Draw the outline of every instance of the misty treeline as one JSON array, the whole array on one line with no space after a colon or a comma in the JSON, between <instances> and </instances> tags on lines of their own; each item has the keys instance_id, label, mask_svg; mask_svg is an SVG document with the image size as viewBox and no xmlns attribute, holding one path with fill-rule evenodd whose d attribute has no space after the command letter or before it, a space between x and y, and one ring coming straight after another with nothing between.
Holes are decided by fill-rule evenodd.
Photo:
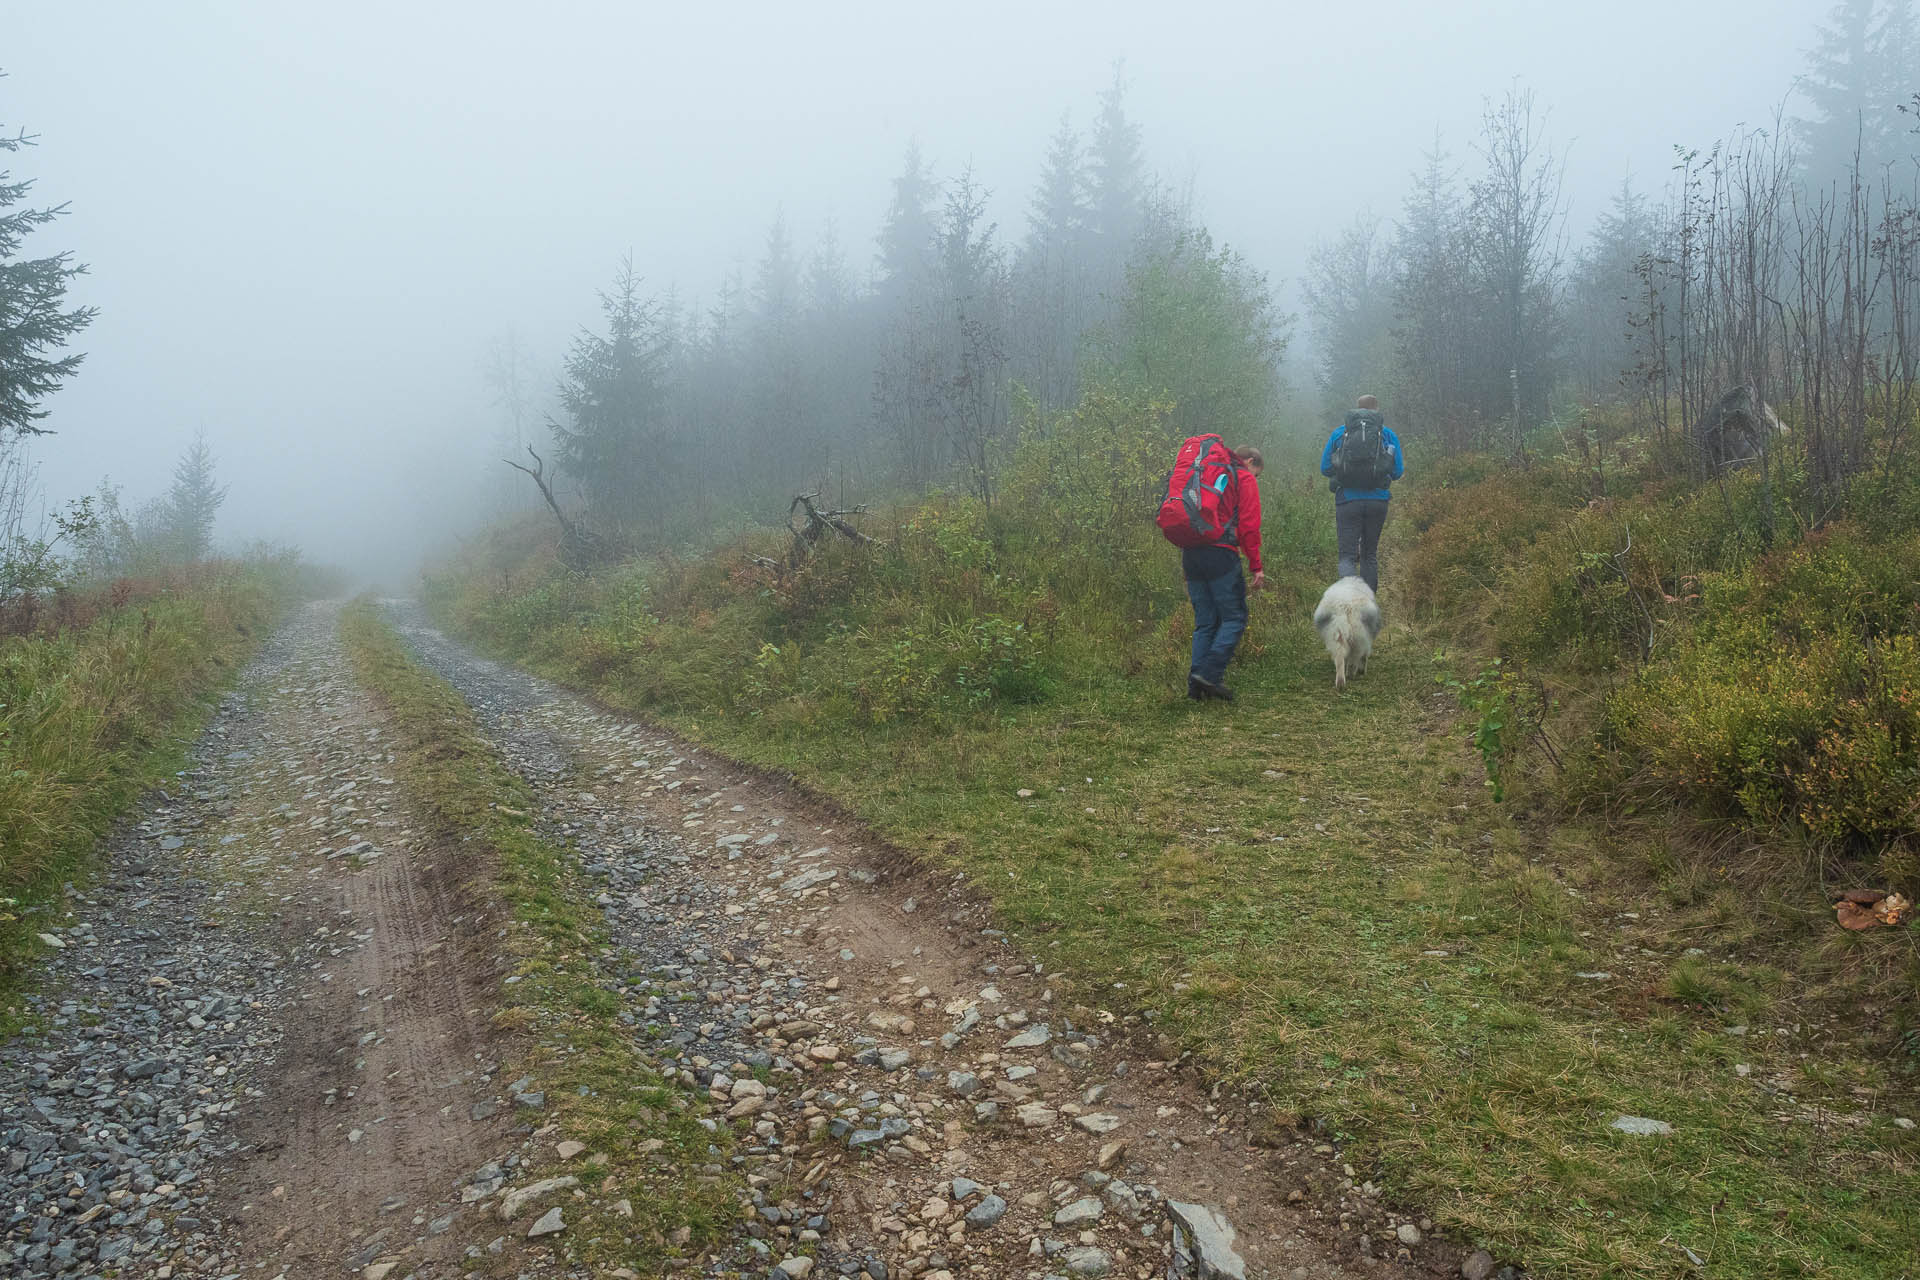
<instances>
[{"instance_id":1,"label":"misty treeline","mask_svg":"<svg viewBox=\"0 0 1920 1280\"><path fill-rule=\"evenodd\" d=\"M79 600L78 593L97 592L120 602L164 590L166 584L215 560L214 524L229 488L218 480L215 457L203 436L196 436L178 458L167 491L129 511L124 507L121 487L103 480L96 492L53 509L46 508L30 459L18 441L0 441L0 635L62 626L92 615L92 604ZM283 550L260 547L248 551L251 557L288 558Z\"/></svg>"},{"instance_id":2,"label":"misty treeline","mask_svg":"<svg viewBox=\"0 0 1920 1280\"><path fill-rule=\"evenodd\" d=\"M1687 438L1726 392L1747 385L1793 429L1762 453L1789 453L1806 465L1815 521L1854 474L1904 458L1915 417L1915 363L1920 360L1920 114L1920 48L1909 0L1844 0L1821 32L1788 114L1702 149L1676 149L1666 186L1656 197L1625 182L1582 245L1568 243L1562 185L1565 157L1550 138L1548 112L1534 93L1519 88L1488 102L1469 156L1457 164L1436 141L1394 221L1365 216L1317 247L1303 286L1327 408L1345 405L1357 389L1379 390L1413 438L1450 450L1483 449L1524 457L1530 434L1544 424L1577 424L1583 408L1609 404L1631 408L1631 430L1668 443ZM1695 454L1703 470L1726 459L1710 447Z\"/></svg>"},{"instance_id":3,"label":"misty treeline","mask_svg":"<svg viewBox=\"0 0 1920 1280\"><path fill-rule=\"evenodd\" d=\"M85 355L68 347L95 317L94 308L69 304L67 287L87 269L65 250L35 256L28 253L28 237L63 216L68 206L25 204L34 183L0 169L0 631L29 629L42 618L39 597L135 575L150 575L204 561L213 553L213 524L228 489L217 481L215 459L203 436L197 436L180 455L168 492L130 512L123 509L120 488L104 480L96 493L51 510L46 507L27 442L54 438L42 425L46 400L80 370ZM37 144L34 135L0 127L0 153L13 154Z\"/></svg>"},{"instance_id":4,"label":"misty treeline","mask_svg":"<svg viewBox=\"0 0 1920 1280\"><path fill-rule=\"evenodd\" d=\"M627 264L600 295L600 319L577 335L566 357L548 443L533 429L526 358L514 342L496 348L487 377L512 424L519 467L534 474L560 515L606 547L680 545L708 529L777 520L800 492L838 502L947 484L991 503L1003 464L1018 435L1042 433L1090 384L1170 399L1175 429L1216 429L1237 440L1272 429L1288 328L1263 275L1213 239L1182 198L1154 178L1118 71L1085 128L1060 120L1019 230L1007 232L986 215L988 192L968 167L942 177L916 144L908 146L872 254L842 245L832 231L804 249L777 216L750 272L736 274L705 307L650 292Z\"/></svg>"}]
</instances>

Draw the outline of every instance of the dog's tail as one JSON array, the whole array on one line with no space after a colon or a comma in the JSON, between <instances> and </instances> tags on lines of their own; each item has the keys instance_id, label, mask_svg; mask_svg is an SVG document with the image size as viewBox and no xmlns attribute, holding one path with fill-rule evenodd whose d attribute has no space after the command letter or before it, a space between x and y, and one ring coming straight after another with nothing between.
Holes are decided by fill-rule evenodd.
<instances>
[{"instance_id":1,"label":"dog's tail","mask_svg":"<svg viewBox=\"0 0 1920 1280\"><path fill-rule=\"evenodd\" d=\"M1334 662L1336 689L1343 689L1346 683L1348 660L1353 647L1352 621L1349 610L1339 609L1331 612L1323 629L1324 640Z\"/></svg>"}]
</instances>

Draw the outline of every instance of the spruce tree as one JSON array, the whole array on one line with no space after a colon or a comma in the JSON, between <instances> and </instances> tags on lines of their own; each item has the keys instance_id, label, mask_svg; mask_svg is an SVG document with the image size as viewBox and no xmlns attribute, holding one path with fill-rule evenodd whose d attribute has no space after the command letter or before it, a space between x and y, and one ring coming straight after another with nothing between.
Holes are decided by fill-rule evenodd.
<instances>
[{"instance_id":1,"label":"spruce tree","mask_svg":"<svg viewBox=\"0 0 1920 1280\"><path fill-rule=\"evenodd\" d=\"M1089 225L1090 213L1086 201L1088 178L1083 145L1068 116L1064 116L1051 141L1041 179L1029 203L1029 221L1025 249L1029 259L1050 265L1070 259L1077 251Z\"/></svg>"},{"instance_id":2,"label":"spruce tree","mask_svg":"<svg viewBox=\"0 0 1920 1280\"><path fill-rule=\"evenodd\" d=\"M892 198L879 238L879 268L882 290L890 298L898 300L924 282L937 229L933 206L939 190L915 140L909 144L901 174L893 182Z\"/></svg>"},{"instance_id":3,"label":"spruce tree","mask_svg":"<svg viewBox=\"0 0 1920 1280\"><path fill-rule=\"evenodd\" d=\"M60 388L82 363L82 353L58 354L96 315L95 307L67 307L65 297L70 282L87 270L66 251L35 259L20 255L27 236L67 212L68 206L18 207L33 185L29 180L14 180L10 171L0 168L0 438L45 431L38 424L48 413L40 403ZM19 131L9 134L0 129L0 152L11 153L35 144L36 138Z\"/></svg>"},{"instance_id":4,"label":"spruce tree","mask_svg":"<svg viewBox=\"0 0 1920 1280\"><path fill-rule=\"evenodd\" d=\"M1914 68L1920 57L1911 0L1840 0L1819 32L1798 88L1811 113L1794 121L1803 169L1811 181L1824 184L1850 173L1857 152L1865 181L1875 182L1883 165L1911 157L1915 149L1902 126L1900 108L1913 91Z\"/></svg>"},{"instance_id":5,"label":"spruce tree","mask_svg":"<svg viewBox=\"0 0 1920 1280\"><path fill-rule=\"evenodd\" d=\"M215 459L203 433L197 434L191 446L183 453L174 470L174 479L165 502L166 537L171 553L183 563L195 563L205 559L211 553L216 515L228 494L228 486L216 483Z\"/></svg>"},{"instance_id":6,"label":"spruce tree","mask_svg":"<svg viewBox=\"0 0 1920 1280\"><path fill-rule=\"evenodd\" d=\"M1089 156L1090 226L1102 264L1112 269L1125 261L1141 221L1142 203L1145 192L1144 159L1140 126L1126 114L1124 68L1117 65L1109 88L1101 94L1092 136Z\"/></svg>"},{"instance_id":7,"label":"spruce tree","mask_svg":"<svg viewBox=\"0 0 1920 1280\"><path fill-rule=\"evenodd\" d=\"M655 304L643 298L630 260L625 260L610 289L600 294L605 331L584 330L577 336L565 363L559 395L567 421L553 423L561 468L579 481L604 532L626 532L644 524L657 534L663 529L673 454L666 446L666 376L670 353Z\"/></svg>"},{"instance_id":8,"label":"spruce tree","mask_svg":"<svg viewBox=\"0 0 1920 1280\"><path fill-rule=\"evenodd\" d=\"M1092 321L1089 250L1090 219L1085 146L1065 115L1050 144L1043 172L1028 205L1028 227L1016 279L1017 291L1013 374L1044 409L1064 409L1077 399L1081 337Z\"/></svg>"}]
</instances>

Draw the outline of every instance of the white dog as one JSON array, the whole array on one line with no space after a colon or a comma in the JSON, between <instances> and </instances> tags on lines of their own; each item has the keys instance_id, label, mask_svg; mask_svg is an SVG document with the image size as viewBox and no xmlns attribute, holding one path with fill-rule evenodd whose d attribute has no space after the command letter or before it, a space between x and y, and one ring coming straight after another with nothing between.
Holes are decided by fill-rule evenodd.
<instances>
[{"instance_id":1,"label":"white dog","mask_svg":"<svg viewBox=\"0 0 1920 1280\"><path fill-rule=\"evenodd\" d=\"M1348 576L1335 581L1324 593L1314 613L1314 624L1334 662L1336 690L1345 687L1350 667L1354 676L1363 674L1376 636L1382 625L1382 618L1374 593L1362 577Z\"/></svg>"}]
</instances>

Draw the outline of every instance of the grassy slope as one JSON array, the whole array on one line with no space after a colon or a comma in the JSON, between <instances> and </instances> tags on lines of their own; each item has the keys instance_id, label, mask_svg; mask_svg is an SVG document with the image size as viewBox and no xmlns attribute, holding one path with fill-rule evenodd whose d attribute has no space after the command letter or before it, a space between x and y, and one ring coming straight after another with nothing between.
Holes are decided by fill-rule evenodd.
<instances>
[{"instance_id":1,"label":"grassy slope","mask_svg":"<svg viewBox=\"0 0 1920 1280\"><path fill-rule=\"evenodd\" d=\"M1689 1248L1722 1275L1906 1275L1916 1248L1917 1136L1892 1126L1890 1107L1912 1107L1911 1069L1827 1018L1818 1001L1832 969L1867 963L1874 937L1812 946L1820 903L1766 904L1770 919L1718 892L1675 894L1647 869L1656 847L1613 848L1583 827L1523 829L1484 798L1447 706L1437 704L1427 647L1409 630L1390 631L1370 674L1340 698L1308 625L1290 611L1255 611L1265 653L1237 669L1238 706L1193 706L1180 698L1177 664L1133 681L1091 672L1043 707L934 724L908 721L851 733L794 716L775 723L654 708L643 672L571 661L562 635L541 636L513 656L759 765L790 771L846 803L931 863L968 872L1018 933L1054 952L1082 980L1085 999L1146 1007L1223 1069L1265 1089L1276 1106L1359 1139L1391 1192L1548 1275L1684 1274ZM1657 1117L1676 1126L1670 1138L1630 1138L1607 1129L1616 1113Z\"/></svg>"},{"instance_id":2,"label":"grassy slope","mask_svg":"<svg viewBox=\"0 0 1920 1280\"><path fill-rule=\"evenodd\" d=\"M112 611L88 626L59 636L0 637L0 897L18 900L14 908L0 901L0 1001L38 945L35 936L65 883L88 875L99 840L145 789L165 782L182 762L184 746L196 738L217 693L266 634L287 597L285 585L261 571L223 572L178 596ZM9 1002L0 1006L0 1020L14 1013Z\"/></svg>"},{"instance_id":3,"label":"grassy slope","mask_svg":"<svg viewBox=\"0 0 1920 1280\"><path fill-rule=\"evenodd\" d=\"M571 851L541 838L530 826L537 800L487 743L458 692L408 658L397 636L362 602L342 616L341 635L362 681L387 708L402 743L399 766L410 791L454 839L478 841L491 856L491 883L518 926L510 936L521 981L503 989L509 1003L499 1021L529 1033L534 1044L526 1067L550 1095L555 1117L569 1135L606 1159L595 1172L605 1180L558 1246L576 1259L637 1268L716 1241L736 1199L728 1177L706 1173L716 1136L700 1125L685 1096L651 1069L618 1019L621 998L604 987L597 959L607 952L598 913L579 884ZM679 1226L692 1229L692 1245L668 1247L668 1235ZM609 1207L625 1197L634 1214L623 1218ZM582 1171L557 1167L539 1175Z\"/></svg>"}]
</instances>

